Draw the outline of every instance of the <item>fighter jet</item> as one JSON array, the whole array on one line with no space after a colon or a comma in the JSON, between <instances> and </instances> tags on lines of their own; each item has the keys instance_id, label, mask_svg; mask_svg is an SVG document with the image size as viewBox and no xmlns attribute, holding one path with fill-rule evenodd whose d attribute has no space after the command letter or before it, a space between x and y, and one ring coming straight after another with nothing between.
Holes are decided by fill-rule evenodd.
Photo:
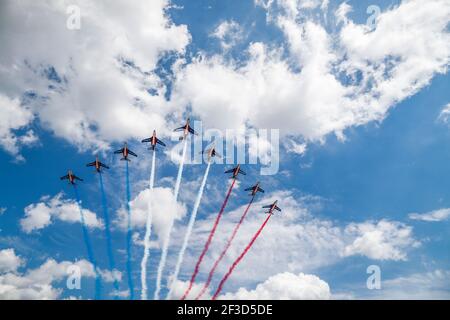
<instances>
[{"instance_id":1,"label":"fighter jet","mask_svg":"<svg viewBox=\"0 0 450 320\"><path fill-rule=\"evenodd\" d=\"M145 143L150 142L151 146L150 148L154 151L157 143L163 146L166 146L166 144L164 143L156 137L156 130L154 130L153 133L152 137L144 139L140 142Z\"/></svg>"},{"instance_id":2,"label":"fighter jet","mask_svg":"<svg viewBox=\"0 0 450 320\"><path fill-rule=\"evenodd\" d=\"M244 190L245 191L251 191L250 195L253 196L254 196L258 193L256 192L260 192L264 193L264 191L261 187L260 189L260 182L257 182L256 185L255 185Z\"/></svg>"},{"instance_id":3,"label":"fighter jet","mask_svg":"<svg viewBox=\"0 0 450 320\"><path fill-rule=\"evenodd\" d=\"M214 145L208 149L203 150L201 153L203 154L207 154L208 158L208 161L210 161L212 157L216 157L216 156L220 158L221 156L216 150Z\"/></svg>"},{"instance_id":4,"label":"fighter jet","mask_svg":"<svg viewBox=\"0 0 450 320\"><path fill-rule=\"evenodd\" d=\"M109 167L104 164L103 163L99 161L98 157L95 158L97 159L93 162L87 164L86 166L89 167L95 167L96 172L100 173L101 172L101 168L109 169Z\"/></svg>"},{"instance_id":5,"label":"fighter jet","mask_svg":"<svg viewBox=\"0 0 450 320\"><path fill-rule=\"evenodd\" d=\"M174 133L175 132L183 131L183 137L182 135L179 139L180 141L184 139L190 134L197 134L192 128L190 125L190 120L188 117L186 123L184 126L174 129Z\"/></svg>"},{"instance_id":6,"label":"fighter jet","mask_svg":"<svg viewBox=\"0 0 450 320\"><path fill-rule=\"evenodd\" d=\"M127 143L125 143L123 148L114 152L114 154L122 154L123 157L119 160L122 160L131 161L131 160L127 158L129 157L127 156L132 155L136 157L138 156L128 148Z\"/></svg>"},{"instance_id":7,"label":"fighter jet","mask_svg":"<svg viewBox=\"0 0 450 320\"><path fill-rule=\"evenodd\" d=\"M273 211L276 210L281 212L281 210L277 205L278 200L276 200L273 204L261 207L264 208L266 208L270 209L266 212L265 213L269 214L273 214Z\"/></svg>"},{"instance_id":8,"label":"fighter jet","mask_svg":"<svg viewBox=\"0 0 450 320\"><path fill-rule=\"evenodd\" d=\"M69 170L67 175L60 177L60 180L67 180L70 182L68 183L73 185L77 184L74 182L77 180L82 181L84 180L78 177L70 170Z\"/></svg>"},{"instance_id":9,"label":"fighter jet","mask_svg":"<svg viewBox=\"0 0 450 320\"><path fill-rule=\"evenodd\" d=\"M234 168L229 170L225 171L225 173L232 173L232 177L233 179L237 178L238 174L240 173L244 175L246 175L246 173L242 170L240 168L240 164L238 164L237 167Z\"/></svg>"}]
</instances>

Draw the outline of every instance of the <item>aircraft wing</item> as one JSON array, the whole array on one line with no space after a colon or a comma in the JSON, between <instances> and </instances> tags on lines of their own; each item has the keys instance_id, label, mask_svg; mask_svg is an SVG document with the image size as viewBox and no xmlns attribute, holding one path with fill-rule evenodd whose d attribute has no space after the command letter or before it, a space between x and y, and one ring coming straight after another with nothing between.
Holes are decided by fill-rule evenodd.
<instances>
[{"instance_id":1,"label":"aircraft wing","mask_svg":"<svg viewBox=\"0 0 450 320\"><path fill-rule=\"evenodd\" d=\"M244 191L252 191L253 189L253 187L249 187L249 188L244 189Z\"/></svg>"},{"instance_id":2,"label":"aircraft wing","mask_svg":"<svg viewBox=\"0 0 450 320\"><path fill-rule=\"evenodd\" d=\"M188 127L188 131L192 134L196 134L194 135L198 134L189 126Z\"/></svg>"},{"instance_id":3,"label":"aircraft wing","mask_svg":"<svg viewBox=\"0 0 450 320\"><path fill-rule=\"evenodd\" d=\"M153 138L147 138L145 139L144 139L141 141L142 143L151 142L151 139Z\"/></svg>"},{"instance_id":4,"label":"aircraft wing","mask_svg":"<svg viewBox=\"0 0 450 320\"><path fill-rule=\"evenodd\" d=\"M109 166L106 165L100 162L101 163L99 163L101 167L108 169L109 169Z\"/></svg>"},{"instance_id":5,"label":"aircraft wing","mask_svg":"<svg viewBox=\"0 0 450 320\"><path fill-rule=\"evenodd\" d=\"M97 162L90 162L92 163L88 163L86 166L88 167L95 166L95 163Z\"/></svg>"},{"instance_id":6,"label":"aircraft wing","mask_svg":"<svg viewBox=\"0 0 450 320\"><path fill-rule=\"evenodd\" d=\"M60 177L60 181L61 180L69 179L69 175L65 175L65 176Z\"/></svg>"},{"instance_id":7,"label":"aircraft wing","mask_svg":"<svg viewBox=\"0 0 450 320\"><path fill-rule=\"evenodd\" d=\"M184 131L185 127L186 126L184 126L174 129L174 132L183 131Z\"/></svg>"},{"instance_id":8,"label":"aircraft wing","mask_svg":"<svg viewBox=\"0 0 450 320\"><path fill-rule=\"evenodd\" d=\"M235 169L235 168L228 170L223 173L233 173Z\"/></svg>"},{"instance_id":9,"label":"aircraft wing","mask_svg":"<svg viewBox=\"0 0 450 320\"><path fill-rule=\"evenodd\" d=\"M263 193L265 192L262 188L258 187L258 190Z\"/></svg>"},{"instance_id":10,"label":"aircraft wing","mask_svg":"<svg viewBox=\"0 0 450 320\"><path fill-rule=\"evenodd\" d=\"M163 146L166 146L166 144L157 138L156 141L157 143Z\"/></svg>"},{"instance_id":11,"label":"aircraft wing","mask_svg":"<svg viewBox=\"0 0 450 320\"><path fill-rule=\"evenodd\" d=\"M137 157L137 154L136 154L130 150L128 148L128 153L136 157Z\"/></svg>"},{"instance_id":12,"label":"aircraft wing","mask_svg":"<svg viewBox=\"0 0 450 320\"><path fill-rule=\"evenodd\" d=\"M267 205L265 206L261 207L263 208L270 208L273 206L271 205Z\"/></svg>"},{"instance_id":13,"label":"aircraft wing","mask_svg":"<svg viewBox=\"0 0 450 320\"><path fill-rule=\"evenodd\" d=\"M239 173L244 174L242 175L246 175L246 174L243 170L239 169Z\"/></svg>"},{"instance_id":14,"label":"aircraft wing","mask_svg":"<svg viewBox=\"0 0 450 320\"><path fill-rule=\"evenodd\" d=\"M281 212L281 209L277 206L275 206L274 209Z\"/></svg>"},{"instance_id":15,"label":"aircraft wing","mask_svg":"<svg viewBox=\"0 0 450 320\"><path fill-rule=\"evenodd\" d=\"M84 180L80 178L74 175L73 174L73 178L76 180L82 181Z\"/></svg>"},{"instance_id":16,"label":"aircraft wing","mask_svg":"<svg viewBox=\"0 0 450 320\"><path fill-rule=\"evenodd\" d=\"M123 147L122 149L115 151L114 150L114 154L119 154L123 153L123 149L124 151Z\"/></svg>"}]
</instances>

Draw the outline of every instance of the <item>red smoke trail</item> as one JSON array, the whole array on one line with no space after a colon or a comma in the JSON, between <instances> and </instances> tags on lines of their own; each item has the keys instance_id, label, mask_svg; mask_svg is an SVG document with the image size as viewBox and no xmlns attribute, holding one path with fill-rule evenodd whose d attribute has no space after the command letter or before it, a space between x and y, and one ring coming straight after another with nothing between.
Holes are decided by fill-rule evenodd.
<instances>
[{"instance_id":1,"label":"red smoke trail","mask_svg":"<svg viewBox=\"0 0 450 320\"><path fill-rule=\"evenodd\" d=\"M192 288L193 284L195 281L197 274L198 274L200 265L208 249L220 220L225 207L227 203L235 183L236 179L237 178L234 178L230 186L227 194L220 210L216 218L215 222L211 231L210 232L209 236L202 252L197 262L193 273L190 280L189 286L180 300L184 300L187 296Z\"/></svg>"},{"instance_id":2,"label":"red smoke trail","mask_svg":"<svg viewBox=\"0 0 450 320\"><path fill-rule=\"evenodd\" d=\"M205 292L209 285L212 280L214 273L220 262L222 260L230 246L236 235L248 212L252 204L255 197L254 195L253 195L249 203L240 219L240 220L236 225L233 231L232 235L228 241L225 247L221 253L219 257L215 262L208 276L208 279L199 295L196 298L197 301Z\"/></svg>"},{"instance_id":3,"label":"red smoke trail","mask_svg":"<svg viewBox=\"0 0 450 320\"><path fill-rule=\"evenodd\" d=\"M225 283L235 268L244 257L250 249L256 240L269 220L271 216L271 214L270 213L264 222L255 234L250 242L241 254L234 262L227 273L222 279L217 290L211 300L215 300L220 293Z\"/></svg>"}]
</instances>

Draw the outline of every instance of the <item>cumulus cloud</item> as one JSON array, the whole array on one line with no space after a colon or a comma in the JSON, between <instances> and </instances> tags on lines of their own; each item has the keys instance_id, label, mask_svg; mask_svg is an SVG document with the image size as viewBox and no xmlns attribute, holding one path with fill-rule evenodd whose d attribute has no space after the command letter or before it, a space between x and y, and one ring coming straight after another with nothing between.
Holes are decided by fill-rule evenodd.
<instances>
[{"instance_id":1,"label":"cumulus cloud","mask_svg":"<svg viewBox=\"0 0 450 320\"><path fill-rule=\"evenodd\" d=\"M51 198L47 196L42 197L40 202L28 205L24 210L25 216L20 220L20 224L24 232L29 233L35 230L39 230L44 228L51 224L54 220L58 220L70 223L74 223L81 222L80 209L76 201L68 199L63 199L64 195L62 192ZM87 209L82 208L85 223L87 227L94 228L103 228L103 223L101 219L97 217L95 213Z\"/></svg>"},{"instance_id":2,"label":"cumulus cloud","mask_svg":"<svg viewBox=\"0 0 450 320\"><path fill-rule=\"evenodd\" d=\"M94 278L96 274L92 265L87 260L81 260L74 263L67 261L58 262L53 259L47 259L43 264L35 269L30 269L22 274L18 273L13 270L2 269L3 263L0 259L0 299L21 299L37 299L41 300L56 299L60 297L63 291L61 287L55 287L56 284L66 279L69 274L69 267L76 266L80 269L82 276L88 278ZM101 274L104 281L110 282L114 279L110 271L101 270ZM120 272L114 271L114 276L119 277L121 276Z\"/></svg>"},{"instance_id":3,"label":"cumulus cloud","mask_svg":"<svg viewBox=\"0 0 450 320\"><path fill-rule=\"evenodd\" d=\"M450 6L447 0L409 0L387 10L378 17L376 29L372 31L364 24L358 24L346 17L351 8L348 4L340 6L336 14L343 21L332 31L311 14L312 10L328 10L328 1L310 0L260 0L255 2L267 10L268 22L279 28L284 36L284 44L252 42L247 49L247 59L236 61L222 53L210 56L197 52L189 63L183 58L191 37L186 26L173 24L165 10L171 5L168 0L143 1L107 3L103 1L49 1L45 3L30 1L4 1L1 12L0 85L2 98L23 116L7 125L0 123L1 147L16 155L21 144L34 139L32 132L21 142L14 132L15 128L24 128L37 117L43 126L81 148L106 149L110 143L149 135L149 123L163 135L169 134L168 125L185 111L187 106L211 128L281 128L283 134L310 141L321 141L331 132L343 139L346 128L383 120L390 108L429 84L434 75L446 72L450 57L450 40L447 26L450 15ZM227 19L212 34L228 47L241 36L241 29L235 21ZM81 30L66 29L67 7L74 4L78 6L82 15ZM167 79L163 79L155 72L159 58L169 54L176 60ZM167 90L166 81L171 82L172 91Z\"/></svg>"},{"instance_id":4,"label":"cumulus cloud","mask_svg":"<svg viewBox=\"0 0 450 320\"><path fill-rule=\"evenodd\" d=\"M382 13L377 20L377 28L371 32L365 24L357 24L350 20L346 21L332 34L322 25L299 9L304 1L279 1L264 2L272 21L283 33L285 38L285 46L273 48L270 43L254 42L248 46L248 58L246 62L224 59L221 55L201 56L179 72L175 85L173 100L182 104L190 104L195 114L202 118L207 126L218 128L240 128L247 125L262 128L281 128L282 134L301 137L308 141L320 141L332 132L342 139L346 128L383 120L389 109L428 84L435 74L447 72L450 54L450 38L447 28L450 12L450 4L444 0L434 0L424 3L419 0L407 1ZM274 5L283 6L285 10L272 10Z\"/></svg>"},{"instance_id":5,"label":"cumulus cloud","mask_svg":"<svg viewBox=\"0 0 450 320\"><path fill-rule=\"evenodd\" d=\"M344 256L355 255L364 255L371 259L386 260L406 260L407 257L406 250L412 247L417 247L420 243L415 240L412 236L412 227L406 225L402 223L392 221L383 220L376 222L352 223L345 228L345 233L354 237L351 243L344 248Z\"/></svg>"},{"instance_id":6,"label":"cumulus cloud","mask_svg":"<svg viewBox=\"0 0 450 320\"><path fill-rule=\"evenodd\" d=\"M234 293L227 293L219 297L219 299L226 300L320 300L328 300L331 296L329 285L324 281L314 275L305 274L301 273L297 275L289 272L285 272L274 275L265 281L265 282L258 284L254 290L248 290L244 288L241 288Z\"/></svg>"},{"instance_id":7,"label":"cumulus cloud","mask_svg":"<svg viewBox=\"0 0 450 320\"><path fill-rule=\"evenodd\" d=\"M19 267L23 265L24 262L23 259L16 255L14 249L2 249L4 250L0 250L0 273L11 272L16 272Z\"/></svg>"},{"instance_id":8,"label":"cumulus cloud","mask_svg":"<svg viewBox=\"0 0 450 320\"><path fill-rule=\"evenodd\" d=\"M21 145L28 145L33 143L37 140L32 130L28 130L25 134L18 134L17 130L27 127L33 119L34 116L30 109L22 105L21 104L18 98L11 99L0 92L0 108L2 116L0 118L0 147L15 157L17 161L22 161L25 159L20 155L19 150Z\"/></svg>"},{"instance_id":9,"label":"cumulus cloud","mask_svg":"<svg viewBox=\"0 0 450 320\"><path fill-rule=\"evenodd\" d=\"M1 22L0 37L2 44L0 51L0 103L8 102L9 115L6 121L0 120L0 133L1 145L12 153L17 153L17 144L10 130L29 124L35 114L43 126L55 134L82 148L106 148L111 141L122 141L127 138L149 135L149 123L162 134L167 131L164 118L173 111L164 99L165 87L154 71L159 59L166 53L181 54L191 39L186 26L174 25L164 10L169 6L169 0L137 1L130 2L122 0L112 3L105 1L56 1L38 2L28 1L5 1L1 3L0 18ZM77 6L81 14L81 29L71 30L65 26L70 16L67 12L69 6ZM21 100L28 108L19 108Z\"/></svg>"},{"instance_id":10,"label":"cumulus cloud","mask_svg":"<svg viewBox=\"0 0 450 320\"><path fill-rule=\"evenodd\" d=\"M145 228L148 212L148 200L152 199L151 204L153 227L158 238L161 240L161 236L164 237L167 233L167 228L169 224L173 219L178 220L185 216L186 212L186 208L185 205L175 201L174 195L171 188L155 187L151 194L150 189L145 189L138 194L130 203L131 213L131 222L132 228ZM121 229L125 230L127 227L127 212L125 208L122 208L118 211L116 223Z\"/></svg>"},{"instance_id":11,"label":"cumulus cloud","mask_svg":"<svg viewBox=\"0 0 450 320\"><path fill-rule=\"evenodd\" d=\"M450 118L450 103L449 103L442 109L438 118L441 121L445 123L448 123Z\"/></svg>"},{"instance_id":12,"label":"cumulus cloud","mask_svg":"<svg viewBox=\"0 0 450 320\"><path fill-rule=\"evenodd\" d=\"M447 220L450 216L450 208L444 208L436 210L425 213L412 213L407 216L411 219L429 222L435 222Z\"/></svg>"}]
</instances>

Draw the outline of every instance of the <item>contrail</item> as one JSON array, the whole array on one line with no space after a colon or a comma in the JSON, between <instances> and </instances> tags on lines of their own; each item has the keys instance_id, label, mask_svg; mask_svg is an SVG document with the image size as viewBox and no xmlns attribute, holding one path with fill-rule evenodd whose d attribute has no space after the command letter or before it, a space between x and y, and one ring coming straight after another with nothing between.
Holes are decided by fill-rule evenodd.
<instances>
[{"instance_id":1,"label":"contrail","mask_svg":"<svg viewBox=\"0 0 450 320\"><path fill-rule=\"evenodd\" d=\"M127 260L126 264L127 268L128 284L130 292L130 300L134 300L134 287L132 275L131 251L132 230L131 229L131 215L130 200L131 196L130 193L129 172L129 168L128 161L124 161L126 162L126 190L127 200L126 204L127 216L127 235L126 244Z\"/></svg>"},{"instance_id":2,"label":"contrail","mask_svg":"<svg viewBox=\"0 0 450 320\"><path fill-rule=\"evenodd\" d=\"M230 186L224 201L220 210L217 216L212 229L206 242L202 252L197 262L193 273L191 277L189 285L187 289L181 299L182 300L186 299L187 296L192 288L199 270L200 265L206 253L207 252L211 242L221 218L222 214L227 203L230 195L235 183L236 179L237 178L233 178L233 180Z\"/></svg>"},{"instance_id":3,"label":"contrail","mask_svg":"<svg viewBox=\"0 0 450 320\"><path fill-rule=\"evenodd\" d=\"M177 280L178 276L184 256L192 231L196 218L197 213L201 200L206 182L211 164L211 161L209 161L202 180L201 184L190 218L185 235L182 246L179 253L177 263L172 277L172 281L169 292L166 299L170 299L172 295L174 284Z\"/></svg>"},{"instance_id":4,"label":"contrail","mask_svg":"<svg viewBox=\"0 0 450 320\"><path fill-rule=\"evenodd\" d=\"M157 300L159 299L159 295L161 288L161 283L163 271L166 263L171 231L173 227L174 219L172 219L169 224L168 230L166 235L163 240L163 244L162 251L157 273L157 278L156 287L154 295L154 299ZM178 173L174 189L174 196L176 202L177 200L181 181L187 146L187 137L185 137L182 155L180 162Z\"/></svg>"},{"instance_id":5,"label":"contrail","mask_svg":"<svg viewBox=\"0 0 450 320\"><path fill-rule=\"evenodd\" d=\"M88 258L94 269L96 279L95 280L95 299L100 301L101 297L101 285L102 287L101 278L99 272L98 272L96 260L95 260L89 235L85 222L85 219L83 211L80 205L80 199L77 188L74 184L74 191L77 203L77 207L78 207L80 214L82 228L83 236L88 255Z\"/></svg>"},{"instance_id":6,"label":"contrail","mask_svg":"<svg viewBox=\"0 0 450 320\"><path fill-rule=\"evenodd\" d=\"M144 255L141 262L141 287L142 285L141 298L143 300L147 300L147 262L149 257L150 245L151 230L152 224L152 219L151 202L153 194L152 193L154 185L155 167L156 152L153 150L151 169L149 184L149 189L148 212L146 224L146 231L144 241Z\"/></svg>"},{"instance_id":7,"label":"contrail","mask_svg":"<svg viewBox=\"0 0 450 320\"><path fill-rule=\"evenodd\" d=\"M105 232L107 244L107 251L109 262L109 266L111 271L115 271L115 263L113 251L112 246L110 230L110 223L108 210L106 200L106 196L105 194L103 181L102 174L103 173L99 172L99 179L101 194L102 203L104 219L105 221ZM114 287L116 292L120 291L119 290L119 284L116 278L114 276ZM117 295L115 298L117 299Z\"/></svg>"},{"instance_id":8,"label":"contrail","mask_svg":"<svg viewBox=\"0 0 450 320\"><path fill-rule=\"evenodd\" d=\"M235 268L244 257L250 249L262 231L269 220L271 216L271 214L270 213L264 222L258 230L253 237L250 242L240 255L234 262L220 282L218 288L214 294L211 300L215 300L220 293L225 283Z\"/></svg>"},{"instance_id":9,"label":"contrail","mask_svg":"<svg viewBox=\"0 0 450 320\"><path fill-rule=\"evenodd\" d=\"M236 225L233 231L232 235L228 241L225 247L221 253L219 257L215 262L210 272L209 273L207 280L203 287L201 291L196 298L196 300L200 299L202 295L203 295L210 284L212 280L214 273L220 262L222 260L230 246L236 235L248 212L254 200L255 196L253 195L249 203L239 221Z\"/></svg>"}]
</instances>

